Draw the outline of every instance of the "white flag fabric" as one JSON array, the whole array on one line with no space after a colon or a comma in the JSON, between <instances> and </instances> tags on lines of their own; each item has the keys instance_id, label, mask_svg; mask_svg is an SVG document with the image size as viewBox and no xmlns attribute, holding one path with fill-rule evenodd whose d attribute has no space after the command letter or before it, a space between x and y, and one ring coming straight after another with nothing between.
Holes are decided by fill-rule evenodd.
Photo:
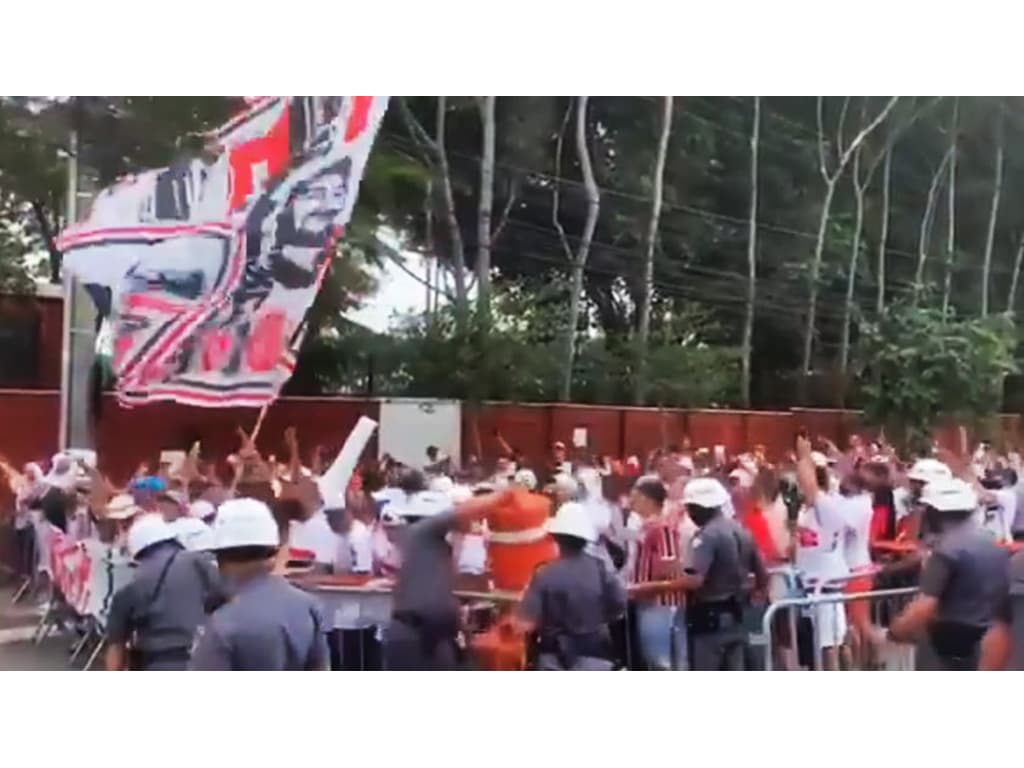
<instances>
[{"instance_id":1,"label":"white flag fabric","mask_svg":"<svg viewBox=\"0 0 1024 768\"><path fill-rule=\"evenodd\" d=\"M387 97L359 96L351 97L253 97L245 111L211 136L210 157L192 159L126 178L98 195L86 220L63 231L58 243L68 267L86 286L104 313L109 302L113 342L113 362L119 398L127 406L165 399L209 407L238 405L259 407L273 399L292 372L305 318L329 265L329 253L350 218L374 137L387 106Z\"/></svg>"}]
</instances>

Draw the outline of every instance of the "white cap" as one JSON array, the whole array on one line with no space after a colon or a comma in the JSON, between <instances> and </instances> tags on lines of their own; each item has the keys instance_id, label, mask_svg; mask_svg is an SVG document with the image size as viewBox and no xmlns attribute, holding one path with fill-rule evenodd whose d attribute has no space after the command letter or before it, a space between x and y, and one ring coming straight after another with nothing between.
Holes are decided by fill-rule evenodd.
<instances>
[{"instance_id":1,"label":"white cap","mask_svg":"<svg viewBox=\"0 0 1024 768\"><path fill-rule=\"evenodd\" d=\"M729 501L729 494L718 480L708 477L692 479L685 487L683 495L683 504L691 504L709 509L721 507Z\"/></svg>"},{"instance_id":2,"label":"white cap","mask_svg":"<svg viewBox=\"0 0 1024 768\"><path fill-rule=\"evenodd\" d=\"M588 542L594 542L597 538L597 533L590 513L584 505L577 502L567 502L559 507L554 517L547 519L545 527L549 534L558 534L576 537Z\"/></svg>"},{"instance_id":3,"label":"white cap","mask_svg":"<svg viewBox=\"0 0 1024 768\"><path fill-rule=\"evenodd\" d=\"M942 512L971 511L977 507L978 501L977 496L971 486L961 480L954 478L937 478L926 485L922 492L920 501L924 505Z\"/></svg>"},{"instance_id":4,"label":"white cap","mask_svg":"<svg viewBox=\"0 0 1024 768\"><path fill-rule=\"evenodd\" d=\"M181 517L171 524L175 531L178 539L187 550L194 551L205 551L212 550L214 545L214 538L213 529L201 520L195 517Z\"/></svg>"},{"instance_id":5,"label":"white cap","mask_svg":"<svg viewBox=\"0 0 1024 768\"><path fill-rule=\"evenodd\" d=\"M152 545L166 541L175 540L176 532L172 526L165 521L161 515L153 513L148 513L141 516L134 522L129 530L127 540L129 553L132 558L137 558L140 553Z\"/></svg>"},{"instance_id":6,"label":"white cap","mask_svg":"<svg viewBox=\"0 0 1024 768\"><path fill-rule=\"evenodd\" d=\"M952 479L952 473L948 466L941 461L931 458L923 458L916 461L907 475L908 479L925 483L929 483L941 479Z\"/></svg>"},{"instance_id":7,"label":"white cap","mask_svg":"<svg viewBox=\"0 0 1024 768\"><path fill-rule=\"evenodd\" d=\"M277 548L280 543L278 527L268 506L259 500L248 498L240 498L224 502L218 509L213 528L214 538L213 549L219 550L243 547L262 547Z\"/></svg>"},{"instance_id":8,"label":"white cap","mask_svg":"<svg viewBox=\"0 0 1024 768\"><path fill-rule=\"evenodd\" d=\"M811 451L810 457L815 467L823 468L828 466L833 462L824 454L818 451Z\"/></svg>"},{"instance_id":9,"label":"white cap","mask_svg":"<svg viewBox=\"0 0 1024 768\"><path fill-rule=\"evenodd\" d=\"M571 476L565 473L559 473L554 476L553 481L556 491L568 495L575 496L579 489L577 481Z\"/></svg>"},{"instance_id":10,"label":"white cap","mask_svg":"<svg viewBox=\"0 0 1024 768\"><path fill-rule=\"evenodd\" d=\"M535 474L532 470L525 468L517 471L514 476L514 484L522 486L531 491L535 490L537 486L537 479Z\"/></svg>"},{"instance_id":11,"label":"white cap","mask_svg":"<svg viewBox=\"0 0 1024 768\"><path fill-rule=\"evenodd\" d=\"M746 489L752 487L754 480L754 478L750 471L742 467L737 467L729 473L729 478L737 480L739 487Z\"/></svg>"},{"instance_id":12,"label":"white cap","mask_svg":"<svg viewBox=\"0 0 1024 768\"><path fill-rule=\"evenodd\" d=\"M383 504L389 504L405 500L405 494L401 489L393 487L386 487L370 494L374 501Z\"/></svg>"},{"instance_id":13,"label":"white cap","mask_svg":"<svg viewBox=\"0 0 1024 768\"><path fill-rule=\"evenodd\" d=\"M473 491L469 486L459 484L461 485L454 485L448 495L451 501L456 504L459 504L473 498Z\"/></svg>"},{"instance_id":14,"label":"white cap","mask_svg":"<svg viewBox=\"0 0 1024 768\"><path fill-rule=\"evenodd\" d=\"M452 479L444 474L433 478L430 482L428 487L429 491L439 493L450 494L455 487Z\"/></svg>"},{"instance_id":15,"label":"white cap","mask_svg":"<svg viewBox=\"0 0 1024 768\"><path fill-rule=\"evenodd\" d=\"M107 505L106 518L113 520L124 520L133 517L143 511L136 505L132 496L128 494L121 494L113 497Z\"/></svg>"},{"instance_id":16,"label":"white cap","mask_svg":"<svg viewBox=\"0 0 1024 768\"><path fill-rule=\"evenodd\" d=\"M430 491L423 491L412 494L403 502L399 502L392 505L391 512L406 518L430 517L452 510L452 502L448 495Z\"/></svg>"},{"instance_id":17,"label":"white cap","mask_svg":"<svg viewBox=\"0 0 1024 768\"><path fill-rule=\"evenodd\" d=\"M216 514L216 509L212 503L206 500L198 499L190 504L188 508L189 515L194 518L204 520Z\"/></svg>"}]
</instances>

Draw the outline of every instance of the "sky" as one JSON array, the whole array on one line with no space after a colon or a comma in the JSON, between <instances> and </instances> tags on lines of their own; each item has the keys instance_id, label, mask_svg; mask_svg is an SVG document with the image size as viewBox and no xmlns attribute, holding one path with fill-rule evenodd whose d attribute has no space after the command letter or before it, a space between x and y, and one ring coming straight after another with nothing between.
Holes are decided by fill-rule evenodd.
<instances>
[{"instance_id":1,"label":"sky","mask_svg":"<svg viewBox=\"0 0 1024 768\"><path fill-rule=\"evenodd\" d=\"M404 252L405 259L404 264L405 270L390 260L384 260L384 270L377 273L378 281L378 290L375 296L367 300L363 307L347 316L351 320L380 334L388 330L395 315L412 312L423 313L426 308L426 271L423 256L412 252Z\"/></svg>"}]
</instances>

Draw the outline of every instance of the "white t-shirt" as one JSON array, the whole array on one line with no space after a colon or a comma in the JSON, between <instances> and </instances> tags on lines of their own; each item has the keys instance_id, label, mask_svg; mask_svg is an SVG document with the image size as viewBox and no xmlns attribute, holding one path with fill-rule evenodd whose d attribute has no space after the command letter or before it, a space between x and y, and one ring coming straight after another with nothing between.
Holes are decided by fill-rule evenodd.
<instances>
[{"instance_id":1,"label":"white t-shirt","mask_svg":"<svg viewBox=\"0 0 1024 768\"><path fill-rule=\"evenodd\" d=\"M456 565L458 573L478 575L486 572L487 566L487 557L486 538L484 533L463 533L457 549L457 561Z\"/></svg>"},{"instance_id":2,"label":"white t-shirt","mask_svg":"<svg viewBox=\"0 0 1024 768\"><path fill-rule=\"evenodd\" d=\"M1012 541L1012 530L1017 508L1017 495L1015 489L999 489L990 492L996 497L997 504L989 509L986 504L981 504L977 517L979 524L998 541Z\"/></svg>"},{"instance_id":3,"label":"white t-shirt","mask_svg":"<svg viewBox=\"0 0 1024 768\"><path fill-rule=\"evenodd\" d=\"M839 497L840 505L844 513L846 524L843 537L843 549L846 563L851 571L869 567L872 563L870 553L870 537L873 514L872 499L871 494L862 493L851 497Z\"/></svg>"},{"instance_id":4,"label":"white t-shirt","mask_svg":"<svg viewBox=\"0 0 1024 768\"><path fill-rule=\"evenodd\" d=\"M333 564L336 572L349 573L370 573L372 569L373 558L372 535L368 525L357 519L353 519L347 534L338 537L338 547Z\"/></svg>"},{"instance_id":5,"label":"white t-shirt","mask_svg":"<svg viewBox=\"0 0 1024 768\"><path fill-rule=\"evenodd\" d=\"M298 521L294 520L290 522L289 547L307 550L314 552L314 563L334 566L339 547L339 536L331 529L324 511L320 510L315 513L307 521Z\"/></svg>"},{"instance_id":6,"label":"white t-shirt","mask_svg":"<svg viewBox=\"0 0 1024 768\"><path fill-rule=\"evenodd\" d=\"M843 537L846 524L842 500L838 494L818 492L815 506L803 508L799 517L796 536L797 542L795 564L804 575L817 582L825 582L846 576L849 571L844 554Z\"/></svg>"}]
</instances>

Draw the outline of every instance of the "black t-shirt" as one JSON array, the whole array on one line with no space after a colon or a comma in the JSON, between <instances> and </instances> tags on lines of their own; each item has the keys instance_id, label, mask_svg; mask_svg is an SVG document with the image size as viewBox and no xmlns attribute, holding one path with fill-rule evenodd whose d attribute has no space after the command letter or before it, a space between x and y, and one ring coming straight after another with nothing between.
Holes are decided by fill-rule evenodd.
<instances>
[{"instance_id":1,"label":"black t-shirt","mask_svg":"<svg viewBox=\"0 0 1024 768\"><path fill-rule=\"evenodd\" d=\"M40 498L39 505L44 517L50 524L66 533L67 529L67 515L68 499L63 491L51 486Z\"/></svg>"}]
</instances>

